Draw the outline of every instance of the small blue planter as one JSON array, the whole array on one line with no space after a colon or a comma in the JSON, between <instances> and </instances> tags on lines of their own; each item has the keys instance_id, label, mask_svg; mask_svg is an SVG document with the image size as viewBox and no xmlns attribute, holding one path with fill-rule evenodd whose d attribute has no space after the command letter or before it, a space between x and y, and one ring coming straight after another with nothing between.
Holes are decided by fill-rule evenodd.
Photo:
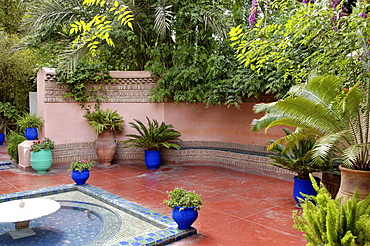
<instances>
[{"instance_id":1,"label":"small blue planter","mask_svg":"<svg viewBox=\"0 0 370 246\"><path fill-rule=\"evenodd\" d=\"M36 140L38 136L38 132L37 128L26 128L25 133L24 131L24 136L25 136L27 140Z\"/></svg>"},{"instance_id":2,"label":"small blue planter","mask_svg":"<svg viewBox=\"0 0 370 246\"><path fill-rule=\"evenodd\" d=\"M316 190L314 189L310 180L301 180L296 177L294 177L294 181L293 194L294 198L298 204L299 206L300 202L300 199L307 199L301 193L308 195L316 196L317 194ZM320 179L316 177L314 177L318 185L319 185L320 181Z\"/></svg>"},{"instance_id":3,"label":"small blue planter","mask_svg":"<svg viewBox=\"0 0 370 246\"><path fill-rule=\"evenodd\" d=\"M5 140L5 135L6 134L0 133L0 145L4 145L3 144Z\"/></svg>"},{"instance_id":4,"label":"small blue planter","mask_svg":"<svg viewBox=\"0 0 370 246\"><path fill-rule=\"evenodd\" d=\"M85 184L90 175L89 170L86 169L84 170L80 172L81 171L72 170L72 174L71 175L72 179L76 182L76 185L81 185Z\"/></svg>"},{"instance_id":5,"label":"small blue planter","mask_svg":"<svg viewBox=\"0 0 370 246\"><path fill-rule=\"evenodd\" d=\"M189 208L185 208L182 210L180 210L180 207L176 206L172 211L172 217L174 221L178 224L178 228L184 230L189 229L192 227L191 226L198 217L198 211L193 209L195 208L193 207Z\"/></svg>"},{"instance_id":6,"label":"small blue planter","mask_svg":"<svg viewBox=\"0 0 370 246\"><path fill-rule=\"evenodd\" d=\"M145 163L148 169L158 169L161 162L160 150L148 151L150 150L145 150Z\"/></svg>"}]
</instances>

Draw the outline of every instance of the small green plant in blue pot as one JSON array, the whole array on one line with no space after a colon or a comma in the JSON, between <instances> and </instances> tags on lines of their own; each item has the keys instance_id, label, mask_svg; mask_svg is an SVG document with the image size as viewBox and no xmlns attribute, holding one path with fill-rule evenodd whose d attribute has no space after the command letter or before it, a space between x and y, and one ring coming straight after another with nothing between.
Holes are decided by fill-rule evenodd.
<instances>
[{"instance_id":1,"label":"small green plant in blue pot","mask_svg":"<svg viewBox=\"0 0 370 246\"><path fill-rule=\"evenodd\" d=\"M172 191L168 192L168 200L164 200L164 204L168 205L172 210L172 216L173 220L177 223L179 229L185 230L190 229L192 225L198 217L198 211L201 207L203 203L202 202L201 195L197 194L194 192L179 188L176 188Z\"/></svg>"},{"instance_id":2,"label":"small green plant in blue pot","mask_svg":"<svg viewBox=\"0 0 370 246\"><path fill-rule=\"evenodd\" d=\"M35 114L28 113L18 119L17 123L20 129L20 130L24 132L24 136L28 139L26 140L36 140L38 137L38 132L40 131L40 127L44 124L43 123L42 119Z\"/></svg>"},{"instance_id":3,"label":"small green plant in blue pot","mask_svg":"<svg viewBox=\"0 0 370 246\"><path fill-rule=\"evenodd\" d=\"M89 170L94 166L94 163L96 162L89 159L87 160L78 160L70 164L70 167L68 171L72 171L71 177L76 183L76 185L84 185L90 176L90 174Z\"/></svg>"}]
</instances>

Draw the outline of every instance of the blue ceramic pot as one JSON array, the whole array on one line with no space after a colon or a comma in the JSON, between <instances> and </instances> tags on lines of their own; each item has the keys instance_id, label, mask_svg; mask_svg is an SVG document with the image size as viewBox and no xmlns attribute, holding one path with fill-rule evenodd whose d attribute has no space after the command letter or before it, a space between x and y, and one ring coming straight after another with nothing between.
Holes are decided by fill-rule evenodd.
<instances>
[{"instance_id":1,"label":"blue ceramic pot","mask_svg":"<svg viewBox=\"0 0 370 246\"><path fill-rule=\"evenodd\" d=\"M49 149L47 150L43 149L39 150L41 151L31 151L31 155L30 159L31 167L38 173L44 173L51 167L52 163L52 151Z\"/></svg>"},{"instance_id":2,"label":"blue ceramic pot","mask_svg":"<svg viewBox=\"0 0 370 246\"><path fill-rule=\"evenodd\" d=\"M26 128L25 133L24 131L24 136L25 136L27 140L36 140L38 136L38 132L37 128Z\"/></svg>"},{"instance_id":3,"label":"blue ceramic pot","mask_svg":"<svg viewBox=\"0 0 370 246\"><path fill-rule=\"evenodd\" d=\"M145 163L148 169L158 169L161 162L160 150L148 151L150 150L145 150Z\"/></svg>"},{"instance_id":4,"label":"blue ceramic pot","mask_svg":"<svg viewBox=\"0 0 370 246\"><path fill-rule=\"evenodd\" d=\"M5 140L5 135L6 134L0 133L0 145L4 145L3 144Z\"/></svg>"},{"instance_id":5,"label":"blue ceramic pot","mask_svg":"<svg viewBox=\"0 0 370 246\"><path fill-rule=\"evenodd\" d=\"M89 170L86 169L84 170L80 172L81 171L72 170L72 174L71 175L72 179L76 182L76 185L81 185L85 184L90 175Z\"/></svg>"},{"instance_id":6,"label":"blue ceramic pot","mask_svg":"<svg viewBox=\"0 0 370 246\"><path fill-rule=\"evenodd\" d=\"M301 180L296 177L298 176L294 177L294 181L293 194L294 198L298 204L299 206L300 200L301 199L307 199L301 193L308 195L316 196L317 194L316 190L314 189L310 180ZM320 184L320 179L316 177L314 177L318 185Z\"/></svg>"},{"instance_id":7,"label":"blue ceramic pot","mask_svg":"<svg viewBox=\"0 0 370 246\"><path fill-rule=\"evenodd\" d=\"M192 228L191 227L191 226L198 217L198 211L193 209L195 208L194 207L190 208L185 208L182 210L180 210L180 207L176 206L172 211L172 216L173 220L177 223L179 229L183 229L183 230Z\"/></svg>"}]
</instances>

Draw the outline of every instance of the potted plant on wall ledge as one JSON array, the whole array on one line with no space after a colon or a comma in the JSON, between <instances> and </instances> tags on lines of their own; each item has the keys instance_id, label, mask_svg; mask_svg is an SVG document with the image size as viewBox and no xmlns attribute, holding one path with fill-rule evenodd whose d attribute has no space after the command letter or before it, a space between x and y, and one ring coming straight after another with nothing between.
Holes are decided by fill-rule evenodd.
<instances>
[{"instance_id":1,"label":"potted plant on wall ledge","mask_svg":"<svg viewBox=\"0 0 370 246\"><path fill-rule=\"evenodd\" d=\"M168 205L172 210L172 217L177 224L179 229L187 230L191 228L191 226L198 217L198 210L200 210L202 203L201 195L197 194L194 192L179 188L176 188L168 193L168 200L164 200L164 204Z\"/></svg>"},{"instance_id":2,"label":"potted plant on wall ledge","mask_svg":"<svg viewBox=\"0 0 370 246\"><path fill-rule=\"evenodd\" d=\"M76 185L81 185L85 184L87 180L90 176L90 172L89 171L94 165L94 161L90 160L83 160L81 161L79 160L71 163L69 168L68 171L72 171L71 177L76 183Z\"/></svg>"},{"instance_id":3,"label":"potted plant on wall ledge","mask_svg":"<svg viewBox=\"0 0 370 246\"><path fill-rule=\"evenodd\" d=\"M181 141L179 137L181 136L180 132L174 130L172 125L168 125L163 122L160 125L157 120L153 119L152 121L146 116L147 122L147 127L140 120L134 119L135 122L128 123L140 134L128 134L125 136L131 138L121 142L127 144L124 148L131 147L136 147L143 148L145 152L145 163L149 169L157 169L161 163L160 148L171 148L180 149L179 145L175 143L169 141Z\"/></svg>"},{"instance_id":4,"label":"potted plant on wall ledge","mask_svg":"<svg viewBox=\"0 0 370 246\"><path fill-rule=\"evenodd\" d=\"M52 163L52 149L54 149L54 142L48 138L44 138L40 141L34 141L32 145L31 146L30 152L31 154L30 159L31 167L38 173L44 173L51 167Z\"/></svg>"},{"instance_id":5,"label":"potted plant on wall ledge","mask_svg":"<svg viewBox=\"0 0 370 246\"><path fill-rule=\"evenodd\" d=\"M270 146L266 149L275 153L277 155L268 155L273 161L271 165L288 170L297 174L294 178L293 193L294 198L298 204L306 197L301 194L312 195L316 195L316 191L312 185L309 175L314 172L318 172L322 170L324 166L320 166L313 162L312 153L315 143L315 137L311 135L305 135L305 131L299 129L292 133L286 128L282 128L286 135L277 141L269 140ZM319 178L315 177L316 183L319 184L320 180ZM281 142L286 142L284 147Z\"/></svg>"},{"instance_id":6,"label":"potted plant on wall ledge","mask_svg":"<svg viewBox=\"0 0 370 246\"><path fill-rule=\"evenodd\" d=\"M114 111L110 109L103 110L98 108L96 111L86 113L84 116L88 121L94 132L98 134L98 138L96 141L96 152L100 163L104 166L110 166L115 154L116 150L117 142L114 138L114 134L123 134L124 128L124 121L123 119L116 110Z\"/></svg>"},{"instance_id":7,"label":"potted plant on wall ledge","mask_svg":"<svg viewBox=\"0 0 370 246\"><path fill-rule=\"evenodd\" d=\"M19 118L17 122L17 123L19 126L21 131L24 131L24 135L27 139L28 140L36 140L38 136L38 131L40 131L40 127L41 127L43 123L42 119L35 114L28 113L21 117Z\"/></svg>"}]
</instances>

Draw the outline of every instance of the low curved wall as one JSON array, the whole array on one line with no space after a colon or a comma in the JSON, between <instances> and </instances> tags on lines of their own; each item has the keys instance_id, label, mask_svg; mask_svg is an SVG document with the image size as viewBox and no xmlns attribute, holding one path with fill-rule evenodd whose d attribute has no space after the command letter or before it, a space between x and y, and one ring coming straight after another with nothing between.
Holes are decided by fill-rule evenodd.
<instances>
[{"instance_id":1,"label":"low curved wall","mask_svg":"<svg viewBox=\"0 0 370 246\"><path fill-rule=\"evenodd\" d=\"M240 171L270 176L287 179L291 179L295 174L289 171L269 165L270 159L267 157L268 153L263 146L225 142L207 141L186 141L177 143L181 146L181 150L169 149L162 150L162 164L167 165L206 165L222 167ZM78 143L57 145L53 152L53 165L60 165L67 164L76 160L90 159L97 160L97 156L95 152L95 142L86 142L84 143ZM144 165L144 151L139 148L124 148L123 143L118 143L117 150L112 165L117 164L134 163Z\"/></svg>"},{"instance_id":2,"label":"low curved wall","mask_svg":"<svg viewBox=\"0 0 370 246\"><path fill-rule=\"evenodd\" d=\"M262 116L253 114L253 107L255 103L272 101L272 97L251 98L240 105L240 109L224 106L213 106L206 108L204 103L192 104L154 103L150 101L150 90L155 87L155 81L148 72L140 71L131 71L127 72L110 72L115 82L105 83L101 85L106 92L107 101L101 104L102 109L110 108L118 111L125 121L125 134L136 134L129 124L135 119L146 121L146 117L171 124L182 134L182 150L163 150L163 160L165 164L176 165L217 165L244 171L251 171L266 174L270 172L277 172L285 176L285 172L269 165L265 150L267 140L280 138L283 134L280 127L270 129L268 133L262 132L250 132L250 125L253 119ZM87 112L80 108L79 104L68 98L63 97L66 89L63 84L56 84L54 80L56 75L54 69L43 68L38 72L37 101L38 114L45 122L39 137L48 137L55 141L56 147L54 151L54 165L65 164L80 159L90 159L97 160L94 142L97 137L83 116ZM120 142L113 163L143 163L144 154L141 149L125 148ZM127 139L124 135L115 137L118 141Z\"/></svg>"}]
</instances>

